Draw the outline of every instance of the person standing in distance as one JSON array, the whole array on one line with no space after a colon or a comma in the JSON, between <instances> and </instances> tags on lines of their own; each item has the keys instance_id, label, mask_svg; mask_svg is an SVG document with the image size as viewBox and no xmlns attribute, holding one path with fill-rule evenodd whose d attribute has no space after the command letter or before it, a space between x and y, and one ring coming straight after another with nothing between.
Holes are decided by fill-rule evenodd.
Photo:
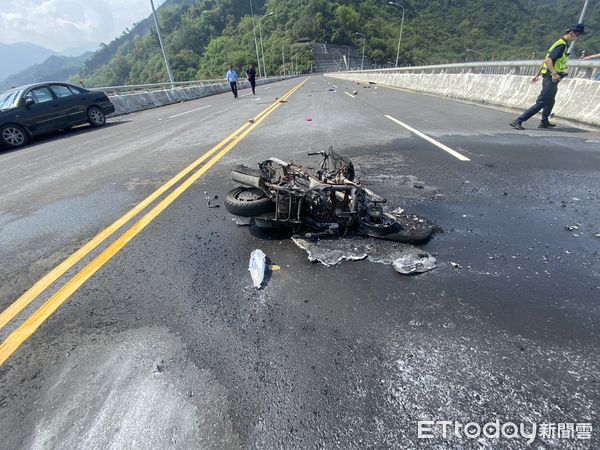
<instances>
[{"instance_id":1,"label":"person standing in distance","mask_svg":"<svg viewBox=\"0 0 600 450\"><path fill-rule=\"evenodd\" d=\"M567 74L568 55L567 50L568 44L577 40L580 35L584 34L584 24L580 23L568 29L565 34L550 47L540 71L534 76L533 81L537 81L540 72L543 80L542 90L537 99L535 104L516 119L509 123L510 126L518 130L524 130L522 123L526 121L540 111L542 111L542 118L538 128L554 128L556 125L548 121L554 105L559 83Z\"/></svg>"},{"instance_id":2,"label":"person standing in distance","mask_svg":"<svg viewBox=\"0 0 600 450\"><path fill-rule=\"evenodd\" d=\"M250 84L252 89L252 92L255 96L256 78L256 71L253 65L254 64L249 64L247 69L246 72L246 76Z\"/></svg>"},{"instance_id":3,"label":"person standing in distance","mask_svg":"<svg viewBox=\"0 0 600 450\"><path fill-rule=\"evenodd\" d=\"M237 84L238 79L238 75L231 65L230 65L228 70L226 74L226 78L229 82L234 96L234 99L238 99Z\"/></svg>"}]
</instances>

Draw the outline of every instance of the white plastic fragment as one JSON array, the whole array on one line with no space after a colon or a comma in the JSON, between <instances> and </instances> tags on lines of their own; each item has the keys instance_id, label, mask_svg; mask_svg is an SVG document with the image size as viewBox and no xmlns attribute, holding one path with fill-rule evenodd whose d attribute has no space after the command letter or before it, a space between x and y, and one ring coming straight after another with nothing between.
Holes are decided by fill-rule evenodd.
<instances>
[{"instance_id":1,"label":"white plastic fragment","mask_svg":"<svg viewBox=\"0 0 600 450\"><path fill-rule=\"evenodd\" d=\"M259 249L253 250L250 256L249 267L250 274L253 282L253 287L260 289L262 283L264 279L265 272L266 266L266 255Z\"/></svg>"}]
</instances>

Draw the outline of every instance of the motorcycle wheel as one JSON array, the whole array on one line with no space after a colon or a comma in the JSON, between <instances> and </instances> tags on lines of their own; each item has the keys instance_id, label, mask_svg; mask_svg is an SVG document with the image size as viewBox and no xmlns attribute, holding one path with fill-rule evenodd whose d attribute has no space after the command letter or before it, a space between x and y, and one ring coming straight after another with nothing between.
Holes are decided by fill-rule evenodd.
<instances>
[{"instance_id":1,"label":"motorcycle wheel","mask_svg":"<svg viewBox=\"0 0 600 450\"><path fill-rule=\"evenodd\" d=\"M228 192L224 201L224 205L228 212L235 215L246 217L253 217L275 210L275 205L272 201L262 190L254 188L238 187Z\"/></svg>"},{"instance_id":2,"label":"motorcycle wheel","mask_svg":"<svg viewBox=\"0 0 600 450\"><path fill-rule=\"evenodd\" d=\"M425 221L421 223L409 219L408 217L404 220L395 218L386 214L385 218L375 218L368 216L360 218L359 225L359 230L367 236L411 244L420 244L425 242L430 239L434 231L433 227L429 222Z\"/></svg>"}]
</instances>

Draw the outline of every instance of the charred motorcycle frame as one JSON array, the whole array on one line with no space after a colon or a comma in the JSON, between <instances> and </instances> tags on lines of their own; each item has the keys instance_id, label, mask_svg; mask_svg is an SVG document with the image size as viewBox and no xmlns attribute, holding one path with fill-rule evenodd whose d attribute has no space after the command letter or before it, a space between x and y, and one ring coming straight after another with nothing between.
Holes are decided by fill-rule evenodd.
<instances>
[{"instance_id":1,"label":"charred motorcycle frame","mask_svg":"<svg viewBox=\"0 0 600 450\"><path fill-rule=\"evenodd\" d=\"M251 217L256 226L264 228L290 227L295 230L308 228L323 234L345 234L355 229L368 236L410 243L422 243L431 237L434 227L429 221L408 215L396 215L386 212L383 207L387 200L360 184L355 178L354 166L350 158L336 153L331 146L327 152L308 153L308 155L320 155L322 159L318 169L306 168L300 165L271 157L259 164L259 170L242 165L234 167L231 172L232 180L242 185L230 191L225 198L225 207L231 213L238 216Z\"/></svg>"}]
</instances>

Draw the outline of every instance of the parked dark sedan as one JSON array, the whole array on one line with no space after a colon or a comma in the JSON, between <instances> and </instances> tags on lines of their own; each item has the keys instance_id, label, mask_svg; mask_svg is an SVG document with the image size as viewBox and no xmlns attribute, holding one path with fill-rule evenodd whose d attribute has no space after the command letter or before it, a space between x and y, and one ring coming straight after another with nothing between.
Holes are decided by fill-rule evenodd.
<instances>
[{"instance_id":1,"label":"parked dark sedan","mask_svg":"<svg viewBox=\"0 0 600 450\"><path fill-rule=\"evenodd\" d=\"M67 83L59 82L49 82L29 85L11 89L0 94L0 145L10 148L16 148L25 145L31 137L51 131L65 129L88 122L95 127L100 127L106 123L106 115L115 111L114 106L104 92L87 90Z\"/></svg>"}]
</instances>

